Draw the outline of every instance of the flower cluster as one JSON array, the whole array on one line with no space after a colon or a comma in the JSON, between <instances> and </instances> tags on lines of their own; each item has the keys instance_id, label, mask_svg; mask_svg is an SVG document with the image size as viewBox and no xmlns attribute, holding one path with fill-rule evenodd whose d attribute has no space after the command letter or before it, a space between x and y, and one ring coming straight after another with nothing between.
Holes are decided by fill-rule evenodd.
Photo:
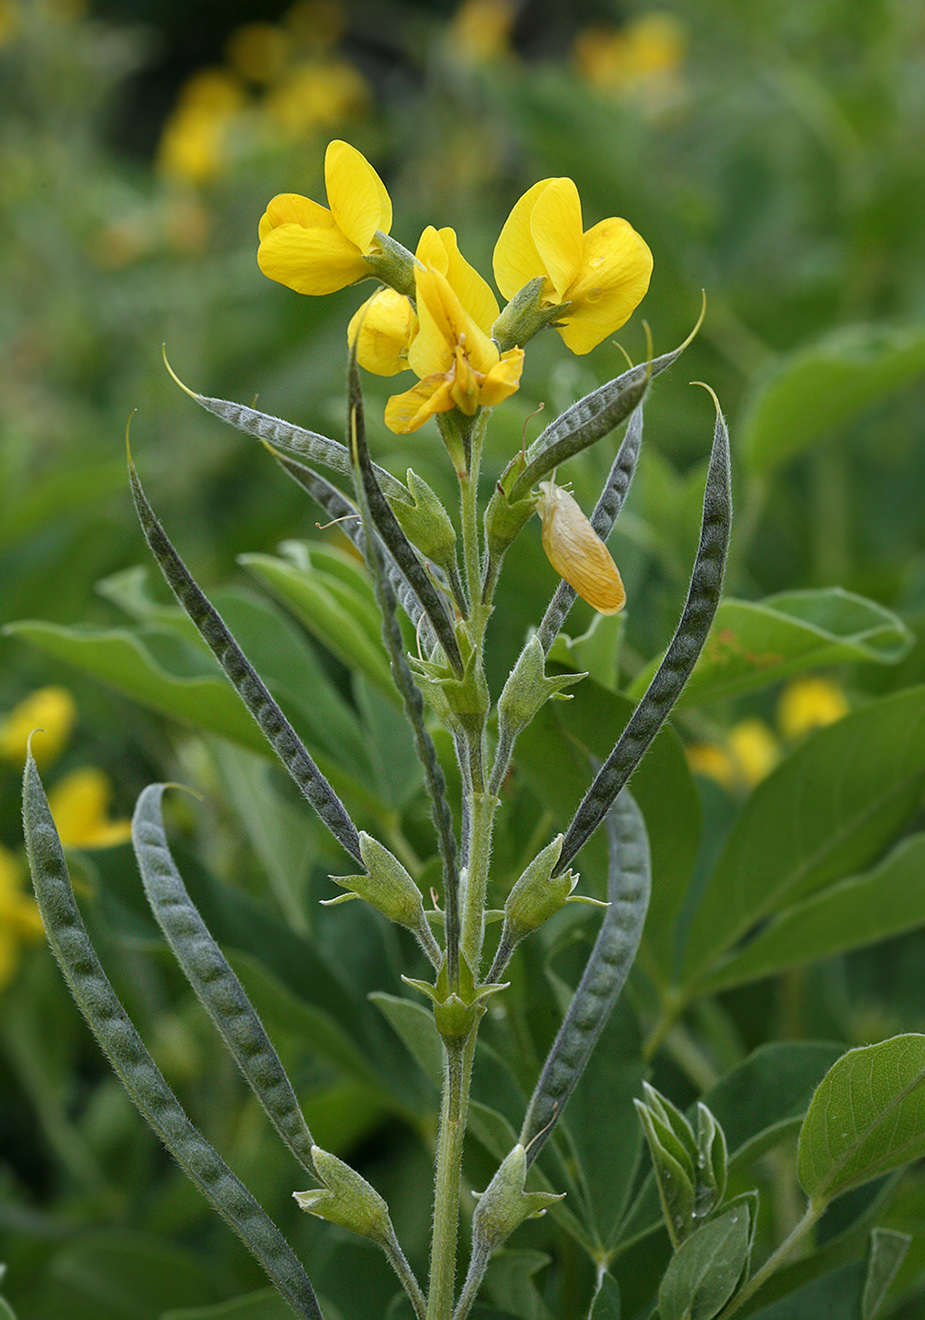
<instances>
[{"instance_id":1,"label":"flower cluster","mask_svg":"<svg viewBox=\"0 0 925 1320\"><path fill-rule=\"evenodd\" d=\"M546 325L553 325L572 352L586 354L627 321L647 291L653 260L648 246L625 219L606 218L585 232L577 188L570 178L550 178L537 183L516 203L501 232L493 254L494 279L509 305L502 313L489 285L461 255L453 229L426 228L413 255L390 238L392 206L380 177L360 153L345 142L333 141L325 156L325 179L329 208L294 193L274 197L260 223L259 266L271 278L301 293L322 295L371 277L385 285L355 314L348 332L363 368L387 376L410 368L419 382L389 401L385 422L396 434L415 431L430 417L456 410L468 418L510 396L519 387L526 340Z\"/></svg>"}]
</instances>

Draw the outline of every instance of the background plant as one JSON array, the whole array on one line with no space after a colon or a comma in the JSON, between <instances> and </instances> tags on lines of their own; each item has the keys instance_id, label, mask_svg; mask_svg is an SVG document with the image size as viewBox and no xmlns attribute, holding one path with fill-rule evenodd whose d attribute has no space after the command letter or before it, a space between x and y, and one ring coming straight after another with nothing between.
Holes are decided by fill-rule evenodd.
<instances>
[{"instance_id":1,"label":"background plant","mask_svg":"<svg viewBox=\"0 0 925 1320\"><path fill-rule=\"evenodd\" d=\"M437 30L404 67L433 74L432 115L417 114L418 100L382 101L400 134L371 119L355 137L385 174L412 243L425 217L414 205L438 179L450 215L478 253L477 226L485 217L484 254L517 192L539 176L569 173L579 181L588 216L631 213L655 251L659 343L682 339L706 282L711 316L685 358L685 378L709 378L723 398L740 464L731 594L751 603L785 587L844 585L897 612L919 632L921 551L915 491L921 475L917 423L920 384L897 394L897 383L917 372L913 332L922 301L921 234L912 222L922 182L914 148L916 31L906 6L738 13L717 5L684 15L686 52L671 103L661 112L586 86L514 32L513 55L490 67L459 64ZM71 475L102 445L113 492L124 482L114 444L131 406L158 420L158 445L143 448L146 480L183 525L183 545L203 582L221 580L242 550L273 554L280 535L307 535L299 489L270 483L257 448L201 419L155 368L156 346L167 337L173 362L206 393L250 400L259 386L262 406L325 432L342 425L338 361L350 294L310 304L267 287L252 267L253 223L270 192L285 186L321 195L305 164L321 150L283 147L272 166L235 166L194 195L217 219L206 251L191 260L141 255L99 277L86 240L41 244L38 202L48 190L27 185L41 167L68 199L53 211L57 225L80 228L82 198L97 198L85 234L160 193L145 169L101 149L95 120L69 102L52 130L34 131L65 94L81 97L80 82L45 73L31 84L43 93L6 125L31 174L7 173L8 203L36 259L7 246L10 270L35 273L23 316L7 327L29 351L5 400L5 451L22 475L5 518L4 603L9 614L125 626L110 597L85 595L98 574L138 562L137 536L121 493L103 503L97 477L69 514L38 497L42 471L76 494ZM43 1289L65 1276L74 1306L74 1261L92 1261L96 1277L124 1277L128 1252L136 1310L159 1305L139 1261L173 1260L181 1300L190 1300L200 1251L222 1264L225 1297L260 1284L250 1265L145 1142L73 1016L43 955L27 947L4 1004L8 1294L27 1315L19 1259L38 1263ZM205 809L179 809L189 849L211 870L304 929L306 893L329 894L320 836L306 840L286 787L274 781L273 839L287 839L287 867L275 866L265 824L241 830L227 800L250 806L267 771L196 732L156 716L5 640L6 709L44 680L71 685L82 711L72 762L103 764L118 781L121 817L147 780L181 778L207 790ZM653 1061L657 1088L681 1105L760 1043L784 1039L859 1044L920 1026L914 933L765 980L698 1001L684 1020L702 1054L696 1087L677 1070L695 1057L671 1035ZM647 448L613 546L632 600L648 602L631 616L620 676L604 632L557 653L606 688L629 684L671 633L683 595L703 477L690 466L703 449L687 389L674 371L647 406ZM212 1114L213 1138L275 1213L275 1139L253 1122L169 966L125 952L154 946L119 850L87 856L83 874L107 909L99 934L113 945L120 989L194 1112ZM354 1085L341 1060L322 1065L277 1028L273 1037L288 1063L292 1051L313 1134L320 1135L318 1112L338 1108L337 1136L321 1143L353 1159L388 1194L386 1147L407 1162L419 1148L373 1088ZM907 643L893 620L864 614L859 629L811 630L815 662L837 672L850 708L908 687L922 677L919 645L890 667ZM685 739L728 757L728 734L746 718L773 726L781 671L768 668L765 687L705 686L675 717ZM544 562L535 536L519 539L499 586L496 692L546 601L536 587ZM495 472L519 446L522 418L545 395L548 410L605 381L614 368L602 349L584 363L538 370L491 428ZM203 672L166 637L161 599L145 602L129 579L123 590L144 648L175 678ZM453 498L432 445L376 434L376 460L400 474L410 462L444 498ZM748 787L740 770L730 792L698 779L705 811L701 857L714 857ZM326 1293L376 1272L364 1252L343 1243L325 1250ZM107 32L79 22L56 47L59 59L89 58ZM757 367L787 379L793 349L793 396L781 429ZM855 134L838 207L829 187L841 117ZM606 472L589 457L574 463L574 490L587 510ZM768 435L799 434L805 448L758 461L762 406ZM892 1221L917 1232L914 1182L898 1191ZM4 844L18 849L15 774L4 789ZM788 1179L762 1162L781 1224L787 1221ZM100 94L123 74L94 55L92 85ZM99 357L99 328L115 315L116 358ZM347 705L383 724L361 682ZM819 348L813 342L837 327L879 323ZM694 828L675 847L679 873L689 874ZM44 1048L14 1055L11 1026ZM94 1228L116 1222L141 1236L114 1240ZM73 150L73 131L84 132L98 165ZM56 253L64 278L44 279L46 252ZM343 672L327 650L321 661L343 693ZM839 406L809 413L804 401L829 397ZM864 377L870 387L847 398L843 382ZM200 1296L215 1300L214 1269ZM180 1265L173 1242L195 1251ZM301 1216L293 1232L316 1240ZM575 634L591 619L577 607ZM226 296L246 314L225 315ZM354 903L335 914L358 921Z\"/></svg>"}]
</instances>

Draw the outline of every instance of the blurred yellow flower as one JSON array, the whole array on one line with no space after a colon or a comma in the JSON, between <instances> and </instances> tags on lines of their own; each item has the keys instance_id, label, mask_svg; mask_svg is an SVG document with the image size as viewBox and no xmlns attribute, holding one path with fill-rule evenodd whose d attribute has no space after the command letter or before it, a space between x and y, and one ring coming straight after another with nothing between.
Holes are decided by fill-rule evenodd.
<instances>
[{"instance_id":1,"label":"blurred yellow flower","mask_svg":"<svg viewBox=\"0 0 925 1320\"><path fill-rule=\"evenodd\" d=\"M359 151L341 140L331 141L325 154L325 183L330 209L297 194L280 194L272 200L260 222L258 264L265 275L303 294L316 295L331 293L370 276L371 271L363 255L380 251L375 236L378 231L388 234L392 219L391 201L380 177Z\"/></svg>"},{"instance_id":2,"label":"blurred yellow flower","mask_svg":"<svg viewBox=\"0 0 925 1320\"><path fill-rule=\"evenodd\" d=\"M649 96L671 90L684 58L686 41L684 29L675 17L666 13L650 12L638 15L621 28L593 27L582 30L576 38L574 49L575 61L581 75L596 89L605 93Z\"/></svg>"},{"instance_id":3,"label":"blurred yellow flower","mask_svg":"<svg viewBox=\"0 0 925 1320\"><path fill-rule=\"evenodd\" d=\"M0 992L12 980L19 958L21 945L40 936L44 930L35 900L24 893L21 886L22 870L13 854L0 845Z\"/></svg>"},{"instance_id":4,"label":"blurred yellow flower","mask_svg":"<svg viewBox=\"0 0 925 1320\"><path fill-rule=\"evenodd\" d=\"M447 28L446 42L453 54L464 61L475 64L489 61L507 53L509 49L509 37L517 13L511 0L464 0L455 13Z\"/></svg>"},{"instance_id":5,"label":"blurred yellow flower","mask_svg":"<svg viewBox=\"0 0 925 1320\"><path fill-rule=\"evenodd\" d=\"M25 761L28 738L33 731L40 730L33 742L33 754L39 766L47 765L58 757L68 742L76 719L76 705L72 696L66 689L58 686L49 686L37 690L18 703L0 722L0 758L20 767Z\"/></svg>"},{"instance_id":6,"label":"blurred yellow flower","mask_svg":"<svg viewBox=\"0 0 925 1320\"><path fill-rule=\"evenodd\" d=\"M358 70L346 62L329 58L324 62L301 63L288 70L268 92L262 104L262 110L278 131L291 140L296 140L319 128L328 128L367 107L371 95L368 83Z\"/></svg>"},{"instance_id":7,"label":"blurred yellow flower","mask_svg":"<svg viewBox=\"0 0 925 1320\"><path fill-rule=\"evenodd\" d=\"M811 730L833 723L848 713L849 704L842 688L834 681L816 676L795 680L783 689L779 699L777 711L777 722L783 736L790 741L795 741Z\"/></svg>"},{"instance_id":8,"label":"blurred yellow flower","mask_svg":"<svg viewBox=\"0 0 925 1320\"><path fill-rule=\"evenodd\" d=\"M455 233L450 227L438 231L428 226L417 247L415 273L418 327L407 350L407 363L421 379L415 387L388 400L384 419L391 430L403 434L417 430L431 416L457 408L471 418L480 406L493 406L517 391L523 364L523 349L513 347L502 355L491 338L491 329L498 315L498 304L488 284L460 254Z\"/></svg>"},{"instance_id":9,"label":"blurred yellow flower","mask_svg":"<svg viewBox=\"0 0 925 1320\"><path fill-rule=\"evenodd\" d=\"M292 43L290 35L281 27L267 22L256 21L243 24L233 30L226 43L225 50L228 63L235 72L248 81L259 84L270 84L280 77L287 64Z\"/></svg>"},{"instance_id":10,"label":"blurred yellow flower","mask_svg":"<svg viewBox=\"0 0 925 1320\"><path fill-rule=\"evenodd\" d=\"M234 123L247 103L246 91L237 78L222 70L207 70L193 76L184 86L177 104L165 126L158 146L157 168L169 178L196 184L208 182L218 176L227 164L230 154Z\"/></svg>"},{"instance_id":11,"label":"blurred yellow flower","mask_svg":"<svg viewBox=\"0 0 925 1320\"><path fill-rule=\"evenodd\" d=\"M544 305L569 304L556 325L562 338L574 353L585 354L627 321L647 291L653 263L649 247L625 219L611 217L583 232L580 197L572 179L549 178L537 183L516 203L504 225L495 248L493 263L497 285L508 300L530 281L540 276L546 277L541 299Z\"/></svg>"},{"instance_id":12,"label":"blurred yellow flower","mask_svg":"<svg viewBox=\"0 0 925 1320\"><path fill-rule=\"evenodd\" d=\"M710 743L690 745L686 749L688 764L694 773L713 779L730 792L743 788L752 788L767 776L780 759L780 745L772 730L760 719L750 718L735 724L729 732L724 745Z\"/></svg>"},{"instance_id":13,"label":"blurred yellow flower","mask_svg":"<svg viewBox=\"0 0 925 1320\"><path fill-rule=\"evenodd\" d=\"M107 815L113 787L106 775L96 767L82 767L71 772L58 781L48 793L48 802L63 847L96 848L108 847L125 842L131 837L131 822L127 819L110 820Z\"/></svg>"},{"instance_id":14,"label":"blurred yellow flower","mask_svg":"<svg viewBox=\"0 0 925 1320\"><path fill-rule=\"evenodd\" d=\"M0 0L0 48L11 43L16 39L21 23L21 14L19 5L12 0Z\"/></svg>"}]
</instances>

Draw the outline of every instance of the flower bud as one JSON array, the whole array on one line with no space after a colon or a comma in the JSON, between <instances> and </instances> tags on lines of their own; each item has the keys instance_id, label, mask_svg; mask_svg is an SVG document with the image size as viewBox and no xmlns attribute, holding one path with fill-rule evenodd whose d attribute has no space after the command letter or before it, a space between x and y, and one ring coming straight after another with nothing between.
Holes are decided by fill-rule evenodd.
<instances>
[{"instance_id":1,"label":"flower bud","mask_svg":"<svg viewBox=\"0 0 925 1320\"><path fill-rule=\"evenodd\" d=\"M318 1147L312 1146L312 1157L318 1177L324 1184L323 1188L293 1193L294 1198L303 1210L381 1244L393 1241L394 1234L386 1202L364 1178L342 1161Z\"/></svg>"}]
</instances>

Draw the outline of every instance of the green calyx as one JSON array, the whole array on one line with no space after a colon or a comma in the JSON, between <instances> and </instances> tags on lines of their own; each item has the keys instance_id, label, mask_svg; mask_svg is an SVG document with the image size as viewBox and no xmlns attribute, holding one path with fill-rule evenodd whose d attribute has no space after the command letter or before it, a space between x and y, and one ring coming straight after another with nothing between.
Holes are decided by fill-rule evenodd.
<instances>
[{"instance_id":1,"label":"green calyx","mask_svg":"<svg viewBox=\"0 0 925 1320\"><path fill-rule=\"evenodd\" d=\"M530 495L510 502L508 491L515 481L522 467L520 454L507 466L486 508L485 517L486 544L490 558L498 562L536 510L536 499Z\"/></svg>"},{"instance_id":2,"label":"green calyx","mask_svg":"<svg viewBox=\"0 0 925 1320\"><path fill-rule=\"evenodd\" d=\"M548 1207L561 1199L565 1195L539 1192L526 1193L524 1187L527 1171L526 1148L518 1143L503 1161L485 1192L480 1195L473 1215L472 1230L474 1251L487 1252L494 1251L525 1219L542 1216Z\"/></svg>"},{"instance_id":3,"label":"green calyx","mask_svg":"<svg viewBox=\"0 0 925 1320\"><path fill-rule=\"evenodd\" d=\"M369 266L371 274L401 294L413 299L416 292L414 273L416 261L412 253L394 239L381 231L377 231L375 235L376 250L370 253L364 254L364 259Z\"/></svg>"},{"instance_id":4,"label":"green calyx","mask_svg":"<svg viewBox=\"0 0 925 1320\"><path fill-rule=\"evenodd\" d=\"M465 669L461 678L457 677L447 665L409 658L423 694L443 724L453 731L480 734L491 704L491 700L479 652L473 645L465 627L459 625L456 630Z\"/></svg>"},{"instance_id":5,"label":"green calyx","mask_svg":"<svg viewBox=\"0 0 925 1320\"><path fill-rule=\"evenodd\" d=\"M399 523L408 538L426 558L432 561L448 575L456 570L456 532L444 506L430 486L409 468L407 472L408 489L414 499L414 504L403 504L396 501L392 508Z\"/></svg>"},{"instance_id":6,"label":"green calyx","mask_svg":"<svg viewBox=\"0 0 925 1320\"><path fill-rule=\"evenodd\" d=\"M361 856L368 874L329 878L349 892L322 902L326 907L361 898L382 913L390 920L411 930L432 962L439 962L440 952L425 916L421 892L409 873L393 854L375 839L362 831L359 835Z\"/></svg>"},{"instance_id":7,"label":"green calyx","mask_svg":"<svg viewBox=\"0 0 925 1320\"><path fill-rule=\"evenodd\" d=\"M292 1193L294 1198L303 1210L327 1221L348 1229L379 1244L391 1243L395 1237L386 1202L364 1178L344 1162L314 1145L312 1153L315 1168L324 1188Z\"/></svg>"},{"instance_id":8,"label":"green calyx","mask_svg":"<svg viewBox=\"0 0 925 1320\"><path fill-rule=\"evenodd\" d=\"M489 983L476 986L472 971L464 955L460 952L458 984L454 987L450 985L446 959L442 964L435 983L404 977L403 981L432 1000L436 1028L448 1046L456 1045L465 1040L477 1024L485 1009L484 999L505 988L507 983Z\"/></svg>"},{"instance_id":9,"label":"green calyx","mask_svg":"<svg viewBox=\"0 0 925 1320\"><path fill-rule=\"evenodd\" d=\"M564 689L587 677L587 673L569 673L557 676L548 676L545 671L545 654L538 637L534 635L523 649L505 684L498 702L499 727L503 731L515 736L530 723L549 698L569 699L571 694L562 694Z\"/></svg>"},{"instance_id":10,"label":"green calyx","mask_svg":"<svg viewBox=\"0 0 925 1320\"><path fill-rule=\"evenodd\" d=\"M502 353L516 346L521 347L543 329L556 321L567 310L569 303L550 305L543 303L543 293L547 282L545 276L538 276L524 285L505 307L492 327L492 336Z\"/></svg>"},{"instance_id":11,"label":"green calyx","mask_svg":"<svg viewBox=\"0 0 925 1320\"><path fill-rule=\"evenodd\" d=\"M552 874L561 852L563 837L561 833L535 857L512 888L504 907L505 921L501 942L508 942L511 946L542 925L563 906L577 883L578 875L568 870L552 878Z\"/></svg>"}]
</instances>

